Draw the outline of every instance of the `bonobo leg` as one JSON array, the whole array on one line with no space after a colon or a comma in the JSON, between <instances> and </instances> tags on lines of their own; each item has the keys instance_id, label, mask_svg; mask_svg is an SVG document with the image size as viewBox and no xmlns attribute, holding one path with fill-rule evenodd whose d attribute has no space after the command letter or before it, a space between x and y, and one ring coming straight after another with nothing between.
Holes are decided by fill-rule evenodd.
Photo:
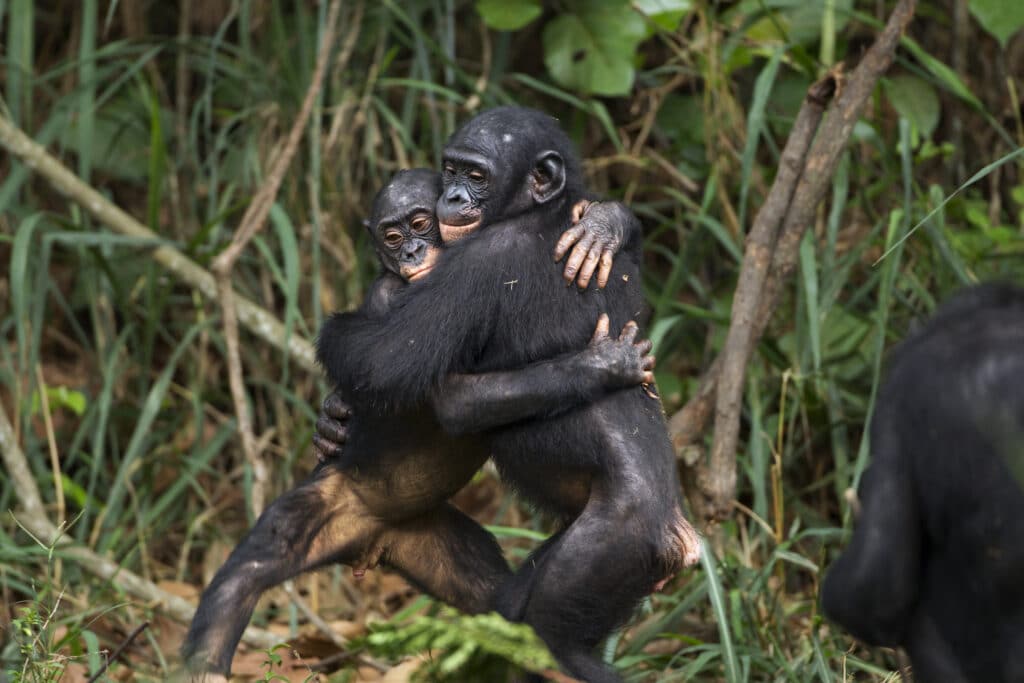
<instances>
[{"instance_id":1,"label":"bonobo leg","mask_svg":"<svg viewBox=\"0 0 1024 683\"><path fill-rule=\"evenodd\" d=\"M358 494L358 486L341 471L330 464L319 468L310 480L281 496L266 509L205 590L182 649L190 671L227 674L236 646L262 592L303 572L337 561L362 568L382 561L392 566L426 591L466 611L479 611L486 605L492 588L509 572L495 540L476 523L450 506L442 505L411 522L387 523L370 513Z\"/></svg>"},{"instance_id":2,"label":"bonobo leg","mask_svg":"<svg viewBox=\"0 0 1024 683\"><path fill-rule=\"evenodd\" d=\"M674 519L667 518L664 502L649 500L649 491L656 489L640 478L623 475L618 482L594 481L592 497L581 515L566 529L543 546L504 587L496 602L505 609L518 610L525 591L525 605L519 614L510 615L531 625L570 675L590 683L602 683L622 680L594 652L599 643L629 618L638 603L667 574L682 567L685 552L679 545ZM510 595L505 591L517 591L520 595Z\"/></svg>"},{"instance_id":3,"label":"bonobo leg","mask_svg":"<svg viewBox=\"0 0 1024 683\"><path fill-rule=\"evenodd\" d=\"M510 577L511 571L494 536L473 520L446 502L433 511L387 530L384 535L382 562L395 570L419 589L467 613L480 613L490 610L490 599L498 585Z\"/></svg>"},{"instance_id":4,"label":"bonobo leg","mask_svg":"<svg viewBox=\"0 0 1024 683\"><path fill-rule=\"evenodd\" d=\"M189 669L227 674L238 641L251 616L260 595L269 588L301 573L332 561L356 562L380 531L380 524L364 513L361 502L340 471L330 466L318 469L310 480L279 497L263 512L253 528L233 551L204 592L186 638L183 653Z\"/></svg>"}]
</instances>

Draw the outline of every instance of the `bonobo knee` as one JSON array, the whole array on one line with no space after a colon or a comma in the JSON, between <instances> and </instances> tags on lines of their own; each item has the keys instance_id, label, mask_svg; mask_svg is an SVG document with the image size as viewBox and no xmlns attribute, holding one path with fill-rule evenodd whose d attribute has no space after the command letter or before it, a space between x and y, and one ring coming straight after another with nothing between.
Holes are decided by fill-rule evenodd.
<instances>
[{"instance_id":1,"label":"bonobo knee","mask_svg":"<svg viewBox=\"0 0 1024 683\"><path fill-rule=\"evenodd\" d=\"M634 545L637 570L651 578L651 590L659 590L670 579L685 568L699 561L701 546L701 537L676 507L667 515L665 510L643 503L635 506L629 506L614 516L615 533Z\"/></svg>"}]
</instances>

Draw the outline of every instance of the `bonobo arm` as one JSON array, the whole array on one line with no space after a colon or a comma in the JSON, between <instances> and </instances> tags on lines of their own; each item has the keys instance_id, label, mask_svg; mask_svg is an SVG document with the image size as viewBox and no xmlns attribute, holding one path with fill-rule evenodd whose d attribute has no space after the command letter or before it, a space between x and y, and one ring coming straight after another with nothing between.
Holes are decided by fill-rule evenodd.
<instances>
[{"instance_id":1,"label":"bonobo arm","mask_svg":"<svg viewBox=\"0 0 1024 683\"><path fill-rule=\"evenodd\" d=\"M532 418L549 417L576 407L617 389L654 382L655 359L650 353L652 345L649 340L635 341L639 330L632 321L624 327L618 339L609 337L609 319L603 314L597 324L593 338L585 350L556 359L535 363L520 370L448 376L434 395L432 402L439 421L445 430L452 434L474 433ZM324 399L313 437L314 454L320 462L340 454L347 439L347 420L351 412L341 396L336 390Z\"/></svg>"},{"instance_id":2,"label":"bonobo arm","mask_svg":"<svg viewBox=\"0 0 1024 683\"><path fill-rule=\"evenodd\" d=\"M609 277L615 256L623 247L638 244L642 236L642 228L640 222L629 208L620 202L605 201L601 202L582 200L573 207L573 226L564 232L556 245L554 257L556 261L561 260L572 246L563 274L567 284L571 284L575 277L579 287L585 289L597 269L597 286L604 289Z\"/></svg>"},{"instance_id":3,"label":"bonobo arm","mask_svg":"<svg viewBox=\"0 0 1024 683\"><path fill-rule=\"evenodd\" d=\"M334 314L324 323L317 341L317 358L335 385L344 388L346 397L356 409L391 410L423 403L446 375L467 369L478 356L489 338L502 293L501 272L494 263L515 257L496 248L474 248L480 236L472 235L446 249L439 258L429 278L402 288L392 296L392 306L387 315L371 315L364 311Z\"/></svg>"},{"instance_id":4,"label":"bonobo arm","mask_svg":"<svg viewBox=\"0 0 1024 683\"><path fill-rule=\"evenodd\" d=\"M822 605L825 615L867 644L894 647L904 644L915 609L921 580L922 532L918 501L914 491L909 453L900 452L898 421L892 416L876 412L871 434L873 462L865 472L860 485L862 510L849 545L828 571L822 587ZM898 405L883 398L878 401L879 411Z\"/></svg>"},{"instance_id":5,"label":"bonobo arm","mask_svg":"<svg viewBox=\"0 0 1024 683\"><path fill-rule=\"evenodd\" d=\"M451 434L475 433L527 419L549 417L591 401L612 391L654 381L653 371L655 360L649 353L653 344L648 340L635 341L639 330L632 320L624 327L618 339L608 337L608 315L601 315L592 340L585 350L550 360L535 363L515 371L448 375L434 394L432 402L439 421L444 429Z\"/></svg>"}]
</instances>

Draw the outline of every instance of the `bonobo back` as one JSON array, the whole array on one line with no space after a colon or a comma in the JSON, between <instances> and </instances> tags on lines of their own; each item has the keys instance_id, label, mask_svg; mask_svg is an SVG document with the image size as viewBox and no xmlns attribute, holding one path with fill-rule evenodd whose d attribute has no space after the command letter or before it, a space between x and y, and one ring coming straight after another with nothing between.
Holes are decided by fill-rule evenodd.
<instances>
[{"instance_id":1,"label":"bonobo back","mask_svg":"<svg viewBox=\"0 0 1024 683\"><path fill-rule=\"evenodd\" d=\"M821 590L824 613L865 642L908 649L918 681L1024 681L1024 467L1024 290L1006 285L986 285L966 290L941 307L925 326L908 337L891 355L870 428L872 460L859 487L863 509L848 547L830 569Z\"/></svg>"}]
</instances>

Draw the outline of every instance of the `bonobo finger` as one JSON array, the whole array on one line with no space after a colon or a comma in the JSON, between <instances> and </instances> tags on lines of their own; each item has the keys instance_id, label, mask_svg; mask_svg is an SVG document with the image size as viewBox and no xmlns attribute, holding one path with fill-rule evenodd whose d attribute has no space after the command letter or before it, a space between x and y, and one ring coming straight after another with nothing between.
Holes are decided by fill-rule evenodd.
<instances>
[{"instance_id":1,"label":"bonobo finger","mask_svg":"<svg viewBox=\"0 0 1024 683\"><path fill-rule=\"evenodd\" d=\"M600 257L600 253L597 248L592 248L587 255L582 266L580 274L577 280L578 286L582 289L586 289L598 265Z\"/></svg>"},{"instance_id":2,"label":"bonobo finger","mask_svg":"<svg viewBox=\"0 0 1024 683\"><path fill-rule=\"evenodd\" d=\"M579 242L574 247L568 258L564 271L564 276L566 280L567 284L572 284L574 277L579 270L587 255L594 240L593 235L585 234Z\"/></svg>"},{"instance_id":3,"label":"bonobo finger","mask_svg":"<svg viewBox=\"0 0 1024 683\"><path fill-rule=\"evenodd\" d=\"M653 372L649 371L645 371L643 374L643 378L642 385L653 386L655 382L655 377ZM650 396L650 390L648 390L649 394Z\"/></svg>"},{"instance_id":4,"label":"bonobo finger","mask_svg":"<svg viewBox=\"0 0 1024 683\"><path fill-rule=\"evenodd\" d=\"M314 454L319 462L326 460L336 454L339 450L338 444L325 439L318 434L314 434L312 439Z\"/></svg>"},{"instance_id":5,"label":"bonobo finger","mask_svg":"<svg viewBox=\"0 0 1024 683\"><path fill-rule=\"evenodd\" d=\"M573 225L577 224L583 217L592 203L588 200L581 200L573 206L572 213L572 221Z\"/></svg>"},{"instance_id":6,"label":"bonobo finger","mask_svg":"<svg viewBox=\"0 0 1024 683\"><path fill-rule=\"evenodd\" d=\"M646 355L651 351L653 347L653 343L648 339L644 339L640 341L635 343L635 347L641 355Z\"/></svg>"},{"instance_id":7,"label":"bonobo finger","mask_svg":"<svg viewBox=\"0 0 1024 683\"><path fill-rule=\"evenodd\" d=\"M565 255L570 247L578 241L586 232L583 226L570 228L563 233L556 244L554 255L554 259L556 262L562 259Z\"/></svg>"},{"instance_id":8,"label":"bonobo finger","mask_svg":"<svg viewBox=\"0 0 1024 683\"><path fill-rule=\"evenodd\" d=\"M347 440L347 428L344 423L322 414L317 419L315 428L316 434L327 440L337 444L344 444Z\"/></svg>"},{"instance_id":9,"label":"bonobo finger","mask_svg":"<svg viewBox=\"0 0 1024 683\"><path fill-rule=\"evenodd\" d=\"M644 356L641 361L641 368L646 371L653 371L656 366L656 356L648 354Z\"/></svg>"},{"instance_id":10,"label":"bonobo finger","mask_svg":"<svg viewBox=\"0 0 1024 683\"><path fill-rule=\"evenodd\" d=\"M338 420L343 420L351 415L351 410L338 393L333 392L324 399L321 410L329 416Z\"/></svg>"},{"instance_id":11,"label":"bonobo finger","mask_svg":"<svg viewBox=\"0 0 1024 683\"><path fill-rule=\"evenodd\" d=\"M601 314L597 322L594 333L590 342L593 344L608 338L609 328L610 324L608 314Z\"/></svg>"},{"instance_id":12,"label":"bonobo finger","mask_svg":"<svg viewBox=\"0 0 1024 683\"><path fill-rule=\"evenodd\" d=\"M610 275L614 260L614 254L612 250L607 249L601 254L600 263L597 279L597 285L599 289L603 289L607 285Z\"/></svg>"},{"instance_id":13,"label":"bonobo finger","mask_svg":"<svg viewBox=\"0 0 1024 683\"><path fill-rule=\"evenodd\" d=\"M635 321L630 320L622 329L619 339L624 342L633 343L638 333L638 327Z\"/></svg>"}]
</instances>

